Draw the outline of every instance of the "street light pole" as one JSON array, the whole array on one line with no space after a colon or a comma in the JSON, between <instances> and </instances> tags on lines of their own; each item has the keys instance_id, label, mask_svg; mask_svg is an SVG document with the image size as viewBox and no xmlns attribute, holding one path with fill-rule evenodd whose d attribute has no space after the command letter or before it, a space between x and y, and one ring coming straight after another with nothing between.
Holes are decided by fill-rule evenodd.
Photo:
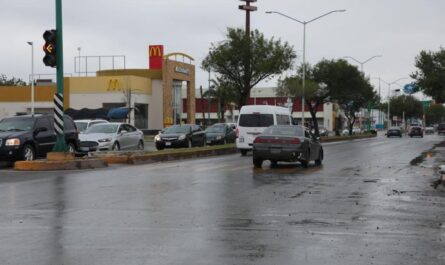
<instances>
[{"instance_id":1,"label":"street light pole","mask_svg":"<svg viewBox=\"0 0 445 265\"><path fill-rule=\"evenodd\" d=\"M35 112L35 98L34 77L34 49L33 42L27 42L31 47L31 115L34 116Z\"/></svg>"},{"instance_id":2,"label":"street light pole","mask_svg":"<svg viewBox=\"0 0 445 265\"><path fill-rule=\"evenodd\" d=\"M364 75L363 69L363 65L375 58L378 58L383 56L381 55L376 55L374 56L373 56L364 61L360 61L350 56L346 56L343 58L347 58L351 59L356 62L360 64L360 69L362 70L360 70Z\"/></svg>"},{"instance_id":3,"label":"street light pole","mask_svg":"<svg viewBox=\"0 0 445 265\"><path fill-rule=\"evenodd\" d=\"M391 82L387 82L380 78L379 77L379 81L381 81L387 84L388 86L388 128L392 126L392 120L390 114L390 99L391 85L396 83L401 80L407 79L409 78L403 77Z\"/></svg>"},{"instance_id":4,"label":"street light pole","mask_svg":"<svg viewBox=\"0 0 445 265\"><path fill-rule=\"evenodd\" d=\"M305 86L306 64L305 56L306 50L306 25L314 21L319 19L332 13L339 12L344 12L347 10L343 9L341 10L334 10L326 13L308 21L301 21L292 17L289 16L283 13L275 11L267 11L264 13L269 14L277 14L282 16L299 23L303 25L303 67L302 86L302 117L301 122L304 127L305 100Z\"/></svg>"},{"instance_id":5,"label":"street light pole","mask_svg":"<svg viewBox=\"0 0 445 265\"><path fill-rule=\"evenodd\" d=\"M81 62L80 64L81 56L80 58L81 54L81 47L79 47L77 48L78 52L78 58L79 62L78 63L78 69L79 67L78 72L79 78L81 74L80 72L80 68Z\"/></svg>"}]
</instances>

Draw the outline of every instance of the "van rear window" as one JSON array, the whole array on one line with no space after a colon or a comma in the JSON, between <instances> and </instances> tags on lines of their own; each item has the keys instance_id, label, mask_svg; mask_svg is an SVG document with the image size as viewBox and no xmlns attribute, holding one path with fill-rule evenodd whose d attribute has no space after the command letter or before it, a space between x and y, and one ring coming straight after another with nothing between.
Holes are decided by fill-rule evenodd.
<instances>
[{"instance_id":1,"label":"van rear window","mask_svg":"<svg viewBox=\"0 0 445 265\"><path fill-rule=\"evenodd\" d=\"M241 114L239 120L239 126L244 127L268 127L274 124L273 115L274 114Z\"/></svg>"}]
</instances>

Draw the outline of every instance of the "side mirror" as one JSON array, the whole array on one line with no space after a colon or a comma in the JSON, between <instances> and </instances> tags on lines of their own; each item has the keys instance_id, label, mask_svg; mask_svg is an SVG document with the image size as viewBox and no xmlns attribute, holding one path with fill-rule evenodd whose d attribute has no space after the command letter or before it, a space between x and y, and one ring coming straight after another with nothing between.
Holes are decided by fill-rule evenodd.
<instances>
[{"instance_id":1,"label":"side mirror","mask_svg":"<svg viewBox=\"0 0 445 265\"><path fill-rule=\"evenodd\" d=\"M128 132L125 130L123 130L119 133L122 135Z\"/></svg>"}]
</instances>

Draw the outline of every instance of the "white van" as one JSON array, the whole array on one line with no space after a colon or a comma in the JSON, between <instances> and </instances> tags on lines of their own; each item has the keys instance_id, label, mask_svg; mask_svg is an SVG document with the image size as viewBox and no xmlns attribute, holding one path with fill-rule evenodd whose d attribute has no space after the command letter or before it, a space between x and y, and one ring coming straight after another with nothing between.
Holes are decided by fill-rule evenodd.
<instances>
[{"instance_id":1,"label":"white van","mask_svg":"<svg viewBox=\"0 0 445 265\"><path fill-rule=\"evenodd\" d=\"M241 108L238 120L236 132L237 132L236 146L240 151L242 155L246 155L247 151L252 150L252 145L256 136L262 133L264 129L272 125L292 125L292 119L288 108L278 106L262 105L246 105Z\"/></svg>"}]
</instances>

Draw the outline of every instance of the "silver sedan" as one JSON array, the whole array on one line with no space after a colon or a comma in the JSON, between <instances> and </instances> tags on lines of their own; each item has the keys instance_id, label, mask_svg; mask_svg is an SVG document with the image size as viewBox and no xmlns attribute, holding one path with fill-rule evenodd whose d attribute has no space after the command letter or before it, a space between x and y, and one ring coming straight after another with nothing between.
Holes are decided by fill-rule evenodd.
<instances>
[{"instance_id":1,"label":"silver sedan","mask_svg":"<svg viewBox=\"0 0 445 265\"><path fill-rule=\"evenodd\" d=\"M144 150L144 137L143 132L131 125L123 123L104 123L91 126L84 133L79 135L80 141L80 150L85 152L94 151L105 151L110 150L114 151L135 149L140 150Z\"/></svg>"},{"instance_id":2,"label":"silver sedan","mask_svg":"<svg viewBox=\"0 0 445 265\"><path fill-rule=\"evenodd\" d=\"M315 161L315 165L321 165L323 158L323 149L318 139L304 127L292 125L278 125L276 126L271 126L264 130L264 132L256 137L253 144L253 163L255 167L261 167L264 160L270 160L272 166L276 166L278 161L293 162L297 161L301 163L303 167L307 167L310 161Z\"/></svg>"}]
</instances>

